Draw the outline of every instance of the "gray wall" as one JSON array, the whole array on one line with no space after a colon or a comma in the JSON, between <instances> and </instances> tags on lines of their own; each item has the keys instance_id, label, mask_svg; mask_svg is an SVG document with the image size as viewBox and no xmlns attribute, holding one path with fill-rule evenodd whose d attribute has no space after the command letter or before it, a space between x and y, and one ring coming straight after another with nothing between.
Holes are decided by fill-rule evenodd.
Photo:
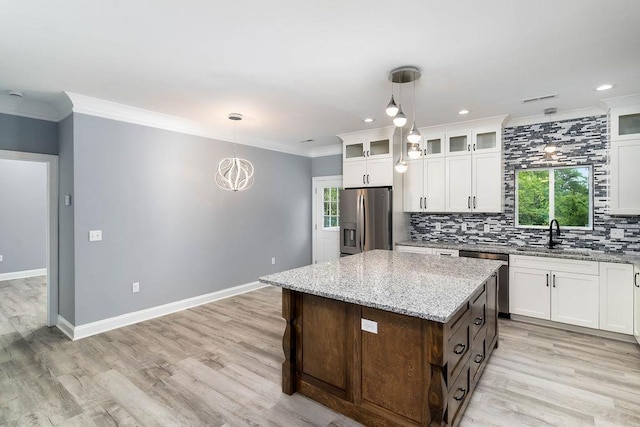
<instances>
[{"instance_id":1,"label":"gray wall","mask_svg":"<svg viewBox=\"0 0 640 427\"><path fill-rule=\"evenodd\" d=\"M47 165L43 163L26 161L6 160L0 159L0 255L3 255L3 260L0 264L0 274L46 268L47 214Z\"/></svg>"},{"instance_id":2,"label":"gray wall","mask_svg":"<svg viewBox=\"0 0 640 427\"><path fill-rule=\"evenodd\" d=\"M59 123L59 241L59 314L74 325L75 319L75 290L74 283L75 279L74 264L75 253L74 248L74 199L73 195L74 187L73 138L73 116L72 114ZM64 195L72 195L72 206L64 206Z\"/></svg>"},{"instance_id":3,"label":"gray wall","mask_svg":"<svg viewBox=\"0 0 640 427\"><path fill-rule=\"evenodd\" d=\"M261 275L309 264L311 260L311 159L303 157L239 145L237 154L251 160L256 168L255 184L249 191L234 193L221 190L215 185L214 176L218 160L233 153L229 143L74 113L73 122L74 214L75 286L75 326L255 281ZM103 241L88 243L88 230L103 230ZM132 294L132 282L140 282L140 293ZM61 164L65 156L65 138L61 138ZM278 264L270 265L274 255Z\"/></svg>"},{"instance_id":4,"label":"gray wall","mask_svg":"<svg viewBox=\"0 0 640 427\"><path fill-rule=\"evenodd\" d=\"M563 247L577 248L616 253L640 251L640 216L621 217L608 215L609 199L608 189L609 171L608 161L609 147L607 128L607 117L603 115L567 120L504 128L504 170L505 199L504 212L500 214L423 214L415 213L411 215L411 238L426 241L505 244L514 245L545 246L549 233L539 229L515 227L515 170L523 168L557 166L593 165L593 225L593 230L563 230L561 239ZM558 152L552 159L545 159L543 148L549 140L558 143ZM625 237L621 239L610 239L611 228L623 228ZM464 233L460 231L462 221L467 223L468 231ZM490 224L491 232L483 232L484 223ZM435 229L437 223L441 223L442 230Z\"/></svg>"},{"instance_id":5,"label":"gray wall","mask_svg":"<svg viewBox=\"0 0 640 427\"><path fill-rule=\"evenodd\" d=\"M312 177L342 175L342 154L337 154L339 155L335 155L320 157L312 158L311 163L311 168Z\"/></svg>"},{"instance_id":6,"label":"gray wall","mask_svg":"<svg viewBox=\"0 0 640 427\"><path fill-rule=\"evenodd\" d=\"M5 150L46 154L58 154L58 123L47 121L4 114L0 113L0 149Z\"/></svg>"}]
</instances>

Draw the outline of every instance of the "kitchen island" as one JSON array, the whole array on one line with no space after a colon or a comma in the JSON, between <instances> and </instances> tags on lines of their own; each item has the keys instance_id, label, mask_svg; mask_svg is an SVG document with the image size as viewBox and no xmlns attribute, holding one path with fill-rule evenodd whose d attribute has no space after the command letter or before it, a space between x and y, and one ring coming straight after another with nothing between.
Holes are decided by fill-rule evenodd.
<instances>
[{"instance_id":1,"label":"kitchen island","mask_svg":"<svg viewBox=\"0 0 640 427\"><path fill-rule=\"evenodd\" d=\"M497 271L502 262L467 258L454 258L376 250L317 265L312 265L263 277L260 282L282 287L282 311L286 326L283 338L284 361L282 375L282 389L285 394L301 393L333 409L368 425L409 425L438 426L458 424L498 339L497 314Z\"/></svg>"}]
</instances>

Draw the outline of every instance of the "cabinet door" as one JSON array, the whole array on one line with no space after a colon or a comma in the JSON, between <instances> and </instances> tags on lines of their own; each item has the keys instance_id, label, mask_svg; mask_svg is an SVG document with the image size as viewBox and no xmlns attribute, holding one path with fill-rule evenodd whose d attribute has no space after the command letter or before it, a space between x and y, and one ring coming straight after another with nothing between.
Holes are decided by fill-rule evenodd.
<instances>
[{"instance_id":1,"label":"cabinet door","mask_svg":"<svg viewBox=\"0 0 640 427\"><path fill-rule=\"evenodd\" d=\"M403 177L403 210L406 212L421 212L423 208L423 201L424 191L423 184L424 180L423 175L423 160L421 159L408 161L408 168Z\"/></svg>"},{"instance_id":2,"label":"cabinet door","mask_svg":"<svg viewBox=\"0 0 640 427\"><path fill-rule=\"evenodd\" d=\"M599 328L599 277L590 275L552 271L551 284L551 320L559 322L592 328Z\"/></svg>"},{"instance_id":3,"label":"cabinet door","mask_svg":"<svg viewBox=\"0 0 640 427\"><path fill-rule=\"evenodd\" d=\"M462 131L458 132L446 133L446 155L449 156L466 155L471 153L471 132L467 131Z\"/></svg>"},{"instance_id":4,"label":"cabinet door","mask_svg":"<svg viewBox=\"0 0 640 427\"><path fill-rule=\"evenodd\" d=\"M640 345L640 268L634 266L634 335L636 340Z\"/></svg>"},{"instance_id":5,"label":"cabinet door","mask_svg":"<svg viewBox=\"0 0 640 427\"><path fill-rule=\"evenodd\" d=\"M364 140L358 140L360 141L348 142L343 142L343 161L345 162L360 161L365 159L366 149L366 144Z\"/></svg>"},{"instance_id":6,"label":"cabinet door","mask_svg":"<svg viewBox=\"0 0 640 427\"><path fill-rule=\"evenodd\" d=\"M472 183L472 207L474 212L493 213L503 212L503 178L502 155L500 152L479 154L475 153L472 156L472 172L473 176Z\"/></svg>"},{"instance_id":7,"label":"cabinet door","mask_svg":"<svg viewBox=\"0 0 640 427\"><path fill-rule=\"evenodd\" d=\"M393 186L393 160L390 156L389 158L376 159L370 158L367 160L366 173L366 186Z\"/></svg>"},{"instance_id":8,"label":"cabinet door","mask_svg":"<svg viewBox=\"0 0 640 427\"><path fill-rule=\"evenodd\" d=\"M502 151L502 131L501 127L493 127L487 128L474 129L472 133L472 152L479 153L499 152Z\"/></svg>"},{"instance_id":9,"label":"cabinet door","mask_svg":"<svg viewBox=\"0 0 640 427\"><path fill-rule=\"evenodd\" d=\"M365 147L366 153L366 157L369 159L392 158L392 140L389 138L385 138L383 139L379 139L371 140L367 141L367 146Z\"/></svg>"},{"instance_id":10,"label":"cabinet door","mask_svg":"<svg viewBox=\"0 0 640 427\"><path fill-rule=\"evenodd\" d=\"M626 334L633 335L633 266L629 264L613 263L600 262L600 329Z\"/></svg>"},{"instance_id":11,"label":"cabinet door","mask_svg":"<svg viewBox=\"0 0 640 427\"><path fill-rule=\"evenodd\" d=\"M610 120L611 126L611 138L617 140L624 140L640 138L640 107L636 105L637 106L632 106L613 108L611 110Z\"/></svg>"},{"instance_id":12,"label":"cabinet door","mask_svg":"<svg viewBox=\"0 0 640 427\"><path fill-rule=\"evenodd\" d=\"M637 187L640 177L640 139L636 140L618 141L611 141L611 199L610 214L633 215L640 214L640 192Z\"/></svg>"},{"instance_id":13,"label":"cabinet door","mask_svg":"<svg viewBox=\"0 0 640 427\"><path fill-rule=\"evenodd\" d=\"M366 161L363 159L357 162L343 162L343 188L358 188L366 186Z\"/></svg>"},{"instance_id":14,"label":"cabinet door","mask_svg":"<svg viewBox=\"0 0 640 427\"><path fill-rule=\"evenodd\" d=\"M471 212L471 155L445 157L445 172L446 176L445 181L445 212Z\"/></svg>"},{"instance_id":15,"label":"cabinet door","mask_svg":"<svg viewBox=\"0 0 640 427\"><path fill-rule=\"evenodd\" d=\"M427 212L445 212L445 158L426 158L424 161L424 195L423 210Z\"/></svg>"},{"instance_id":16,"label":"cabinet door","mask_svg":"<svg viewBox=\"0 0 640 427\"><path fill-rule=\"evenodd\" d=\"M518 267L510 267L509 294L509 304L510 312L514 314L549 320L551 318L550 307L550 274L548 270L541 270Z\"/></svg>"}]
</instances>

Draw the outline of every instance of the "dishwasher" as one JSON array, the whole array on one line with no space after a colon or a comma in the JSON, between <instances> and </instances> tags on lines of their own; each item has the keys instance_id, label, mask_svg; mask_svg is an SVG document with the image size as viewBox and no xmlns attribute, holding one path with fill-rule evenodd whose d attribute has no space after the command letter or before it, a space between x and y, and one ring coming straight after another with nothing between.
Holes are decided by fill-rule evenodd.
<instances>
[{"instance_id":1,"label":"dishwasher","mask_svg":"<svg viewBox=\"0 0 640 427\"><path fill-rule=\"evenodd\" d=\"M504 265L500 267L498 274L498 307L499 317L506 318L510 318L509 305L509 268L508 266L509 258L508 254L461 250L459 252L459 257L466 257L504 261Z\"/></svg>"}]
</instances>

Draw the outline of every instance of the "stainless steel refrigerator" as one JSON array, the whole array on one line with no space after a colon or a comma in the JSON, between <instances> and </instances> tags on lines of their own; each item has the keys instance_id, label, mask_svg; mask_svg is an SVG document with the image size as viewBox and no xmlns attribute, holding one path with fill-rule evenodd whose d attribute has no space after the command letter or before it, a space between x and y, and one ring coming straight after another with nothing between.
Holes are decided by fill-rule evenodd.
<instances>
[{"instance_id":1,"label":"stainless steel refrigerator","mask_svg":"<svg viewBox=\"0 0 640 427\"><path fill-rule=\"evenodd\" d=\"M340 216L340 240L341 256L354 254L373 249L392 249L392 188L367 188L365 189L350 189L340 190L339 196Z\"/></svg>"}]
</instances>

